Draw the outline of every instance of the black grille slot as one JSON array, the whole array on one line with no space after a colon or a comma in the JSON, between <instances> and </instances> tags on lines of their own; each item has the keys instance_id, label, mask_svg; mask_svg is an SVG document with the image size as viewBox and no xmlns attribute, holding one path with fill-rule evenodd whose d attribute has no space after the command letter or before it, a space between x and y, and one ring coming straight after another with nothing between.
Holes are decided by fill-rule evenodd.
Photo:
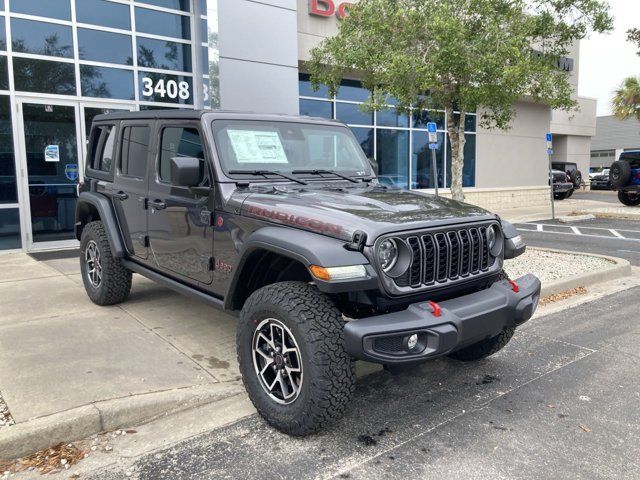
<instances>
[{"instance_id":1,"label":"black grille slot","mask_svg":"<svg viewBox=\"0 0 640 480\"><path fill-rule=\"evenodd\" d=\"M437 233L435 236L437 255L437 275L436 279L441 282L447 280L448 268L448 259L449 255L448 248L448 244L444 233Z\"/></svg>"},{"instance_id":2,"label":"black grille slot","mask_svg":"<svg viewBox=\"0 0 640 480\"><path fill-rule=\"evenodd\" d=\"M404 240L411 250L413 258L409 268L400 276L394 279L395 284L399 287L419 288L437 284L481 274L487 271L493 262L486 240L487 225L477 227L453 229L439 232L405 237Z\"/></svg>"},{"instance_id":3,"label":"black grille slot","mask_svg":"<svg viewBox=\"0 0 640 480\"><path fill-rule=\"evenodd\" d=\"M385 337L375 338L373 344L373 348L375 351L387 353L396 353L404 351L403 342L403 336L393 336L391 337Z\"/></svg>"}]
</instances>

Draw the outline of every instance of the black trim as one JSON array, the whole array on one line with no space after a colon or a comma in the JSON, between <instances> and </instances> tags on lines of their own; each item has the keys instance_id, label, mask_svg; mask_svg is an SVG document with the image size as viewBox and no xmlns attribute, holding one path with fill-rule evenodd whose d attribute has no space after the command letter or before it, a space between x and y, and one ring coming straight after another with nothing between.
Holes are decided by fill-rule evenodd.
<instances>
[{"instance_id":1,"label":"black trim","mask_svg":"<svg viewBox=\"0 0 640 480\"><path fill-rule=\"evenodd\" d=\"M78 198L76 210L76 222L74 228L76 239L80 240L81 235L81 231L84 226L83 218L79 215L82 213L82 205L86 203L95 207L105 228L113 255L117 257L123 257L125 253L124 245L120 233L120 229L116 220L115 213L108 198L101 194L96 192L81 192Z\"/></svg>"}]
</instances>

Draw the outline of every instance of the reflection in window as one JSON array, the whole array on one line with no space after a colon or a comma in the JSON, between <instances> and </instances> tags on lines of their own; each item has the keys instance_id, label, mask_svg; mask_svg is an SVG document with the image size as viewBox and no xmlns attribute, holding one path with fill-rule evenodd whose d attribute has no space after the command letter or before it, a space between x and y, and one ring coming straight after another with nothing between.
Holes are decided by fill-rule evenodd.
<instances>
[{"instance_id":1,"label":"reflection in window","mask_svg":"<svg viewBox=\"0 0 640 480\"><path fill-rule=\"evenodd\" d=\"M321 98L328 99L328 88L324 85L320 85L318 91L313 91L311 83L309 79L310 76L307 74L300 74L299 87L299 92L300 96L316 97Z\"/></svg>"},{"instance_id":2,"label":"reflection in window","mask_svg":"<svg viewBox=\"0 0 640 480\"><path fill-rule=\"evenodd\" d=\"M363 112L358 104L351 104L336 102L336 118L341 121L348 124L363 125L373 125L373 114L369 112Z\"/></svg>"},{"instance_id":3,"label":"reflection in window","mask_svg":"<svg viewBox=\"0 0 640 480\"><path fill-rule=\"evenodd\" d=\"M0 56L0 90L9 90L8 71L8 60L6 56Z\"/></svg>"},{"instance_id":4,"label":"reflection in window","mask_svg":"<svg viewBox=\"0 0 640 480\"><path fill-rule=\"evenodd\" d=\"M14 52L27 53L68 58L73 58L73 40L71 27L51 23L15 18L11 18L11 25L12 47Z\"/></svg>"},{"instance_id":5,"label":"reflection in window","mask_svg":"<svg viewBox=\"0 0 640 480\"><path fill-rule=\"evenodd\" d=\"M361 86L361 82L352 80L342 80L340 87L337 93L337 100L345 100L363 102L370 96L370 92Z\"/></svg>"},{"instance_id":6,"label":"reflection in window","mask_svg":"<svg viewBox=\"0 0 640 480\"><path fill-rule=\"evenodd\" d=\"M476 115L466 114L465 117L465 131L468 132L475 132L476 130ZM454 113L454 120L456 127L458 124L460 115L456 113L455 115Z\"/></svg>"},{"instance_id":7,"label":"reflection in window","mask_svg":"<svg viewBox=\"0 0 640 480\"><path fill-rule=\"evenodd\" d=\"M138 66L160 69L175 70L187 72L192 72L191 49L191 45L187 44L169 41L138 37L137 40L137 52Z\"/></svg>"},{"instance_id":8,"label":"reflection in window","mask_svg":"<svg viewBox=\"0 0 640 480\"><path fill-rule=\"evenodd\" d=\"M13 142L11 114L10 101L10 97L3 94L0 98L0 203L16 203L18 200L17 196Z\"/></svg>"},{"instance_id":9,"label":"reflection in window","mask_svg":"<svg viewBox=\"0 0 640 480\"><path fill-rule=\"evenodd\" d=\"M128 30L130 30L130 10L128 5L113 3L106 0L80 0L76 2L76 17L78 22Z\"/></svg>"},{"instance_id":10,"label":"reflection in window","mask_svg":"<svg viewBox=\"0 0 640 480\"><path fill-rule=\"evenodd\" d=\"M1 16L0 17L0 50L7 50L6 35L6 31L5 18Z\"/></svg>"},{"instance_id":11,"label":"reflection in window","mask_svg":"<svg viewBox=\"0 0 640 480\"><path fill-rule=\"evenodd\" d=\"M90 65L80 65L80 73L82 93L83 96L104 98L113 98L130 100L134 100L134 76L132 71L126 70L103 67L98 67Z\"/></svg>"},{"instance_id":12,"label":"reflection in window","mask_svg":"<svg viewBox=\"0 0 640 480\"><path fill-rule=\"evenodd\" d=\"M66 63L44 60L14 57L13 62L15 85L16 91L22 91L70 95L76 95L75 69L73 63Z\"/></svg>"},{"instance_id":13,"label":"reflection in window","mask_svg":"<svg viewBox=\"0 0 640 480\"><path fill-rule=\"evenodd\" d=\"M193 105L193 94L192 77L181 76L151 72L139 71L139 97L141 101L146 101Z\"/></svg>"},{"instance_id":14,"label":"reflection in window","mask_svg":"<svg viewBox=\"0 0 640 480\"><path fill-rule=\"evenodd\" d=\"M408 115L398 113L395 108L389 108L389 109L377 111L376 114L376 126L402 127L409 127L409 122Z\"/></svg>"},{"instance_id":15,"label":"reflection in window","mask_svg":"<svg viewBox=\"0 0 640 480\"><path fill-rule=\"evenodd\" d=\"M409 131L379 129L377 132L377 159L379 180L384 185L400 188L408 188L409 136Z\"/></svg>"},{"instance_id":16,"label":"reflection in window","mask_svg":"<svg viewBox=\"0 0 640 480\"><path fill-rule=\"evenodd\" d=\"M150 129L148 126L132 126L123 128L121 155L120 170L123 175L139 178L146 178L146 171L149 147Z\"/></svg>"},{"instance_id":17,"label":"reflection in window","mask_svg":"<svg viewBox=\"0 0 640 480\"><path fill-rule=\"evenodd\" d=\"M162 143L159 168L159 176L162 181L170 182L171 164L171 159L175 157L188 157L204 159L203 147L198 130L194 128L164 128L162 135ZM201 180L204 174L204 162L201 162L202 169L201 174Z\"/></svg>"},{"instance_id":18,"label":"reflection in window","mask_svg":"<svg viewBox=\"0 0 640 480\"><path fill-rule=\"evenodd\" d=\"M10 0L10 9L12 12L32 15L52 18L64 20L71 20L71 11L70 0ZM86 0L80 0L81 2Z\"/></svg>"},{"instance_id":19,"label":"reflection in window","mask_svg":"<svg viewBox=\"0 0 640 480\"><path fill-rule=\"evenodd\" d=\"M321 101L301 99L300 102L300 115L305 116L318 117L331 119L333 117L332 108L332 103L327 101Z\"/></svg>"},{"instance_id":20,"label":"reflection in window","mask_svg":"<svg viewBox=\"0 0 640 480\"><path fill-rule=\"evenodd\" d=\"M413 127L416 128L426 129L429 122L436 122L438 130L444 130L446 126L445 125L445 116L444 112L432 111L425 110L421 111L413 111Z\"/></svg>"},{"instance_id":21,"label":"reflection in window","mask_svg":"<svg viewBox=\"0 0 640 480\"><path fill-rule=\"evenodd\" d=\"M137 0L141 3L149 4L166 8L188 12L190 11L190 0Z\"/></svg>"},{"instance_id":22,"label":"reflection in window","mask_svg":"<svg viewBox=\"0 0 640 480\"><path fill-rule=\"evenodd\" d=\"M374 129L370 128L358 128L356 127L351 129L353 133L361 147L366 157L370 159L374 159Z\"/></svg>"},{"instance_id":23,"label":"reflection in window","mask_svg":"<svg viewBox=\"0 0 640 480\"><path fill-rule=\"evenodd\" d=\"M20 217L18 208L13 208L9 209L0 209L0 250L15 249L21 248L21 242Z\"/></svg>"},{"instance_id":24,"label":"reflection in window","mask_svg":"<svg viewBox=\"0 0 640 480\"><path fill-rule=\"evenodd\" d=\"M136 22L136 28L138 32L148 33L153 34L189 40L191 37L189 16L169 13L137 7L135 8Z\"/></svg>"},{"instance_id":25,"label":"reflection in window","mask_svg":"<svg viewBox=\"0 0 640 480\"><path fill-rule=\"evenodd\" d=\"M99 163L97 166L98 169L106 172L110 172L112 167L114 155L115 141L116 133L116 129L112 126L107 126L108 131L107 136L105 141L103 149L99 158Z\"/></svg>"},{"instance_id":26,"label":"reflection in window","mask_svg":"<svg viewBox=\"0 0 640 480\"><path fill-rule=\"evenodd\" d=\"M79 56L81 60L86 60L127 65L133 65L132 54L131 37L127 35L113 33L90 29L78 28Z\"/></svg>"}]
</instances>

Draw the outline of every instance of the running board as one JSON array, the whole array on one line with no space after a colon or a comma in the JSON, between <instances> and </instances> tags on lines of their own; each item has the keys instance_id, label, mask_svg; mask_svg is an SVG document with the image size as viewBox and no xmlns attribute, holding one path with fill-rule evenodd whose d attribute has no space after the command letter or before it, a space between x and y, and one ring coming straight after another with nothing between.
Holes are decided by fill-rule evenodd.
<instances>
[{"instance_id":1,"label":"running board","mask_svg":"<svg viewBox=\"0 0 640 480\"><path fill-rule=\"evenodd\" d=\"M123 259L122 263L126 268L166 287L186 296L200 300L220 310L224 310L224 302L223 300L201 291L183 284L182 283L132 261ZM232 314L233 312L228 312Z\"/></svg>"}]
</instances>

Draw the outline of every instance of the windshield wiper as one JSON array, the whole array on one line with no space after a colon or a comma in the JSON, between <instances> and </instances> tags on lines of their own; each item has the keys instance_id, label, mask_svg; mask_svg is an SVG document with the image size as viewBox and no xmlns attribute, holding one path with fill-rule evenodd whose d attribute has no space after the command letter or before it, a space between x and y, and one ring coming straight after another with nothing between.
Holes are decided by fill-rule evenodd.
<instances>
[{"instance_id":1,"label":"windshield wiper","mask_svg":"<svg viewBox=\"0 0 640 480\"><path fill-rule=\"evenodd\" d=\"M309 174L314 175L331 174L339 177L349 181L353 183L359 183L358 181L348 176L338 172L332 170L318 169L311 170L296 170L291 173L296 174Z\"/></svg>"},{"instance_id":2,"label":"windshield wiper","mask_svg":"<svg viewBox=\"0 0 640 480\"><path fill-rule=\"evenodd\" d=\"M283 172L268 170L232 170L228 172L231 175L244 174L257 176L276 175L303 185L307 185L308 183L294 176L282 173Z\"/></svg>"}]
</instances>

